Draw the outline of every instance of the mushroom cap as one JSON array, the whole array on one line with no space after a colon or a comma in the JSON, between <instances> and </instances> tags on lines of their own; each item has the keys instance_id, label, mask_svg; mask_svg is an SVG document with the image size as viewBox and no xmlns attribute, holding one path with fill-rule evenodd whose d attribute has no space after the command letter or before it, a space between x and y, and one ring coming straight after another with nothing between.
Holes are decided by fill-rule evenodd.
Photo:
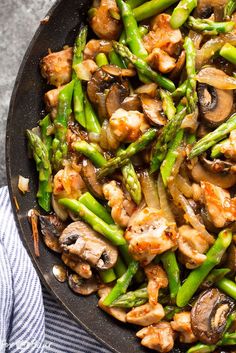
<instances>
[{"instance_id":1,"label":"mushroom cap","mask_svg":"<svg viewBox=\"0 0 236 353\"><path fill-rule=\"evenodd\" d=\"M69 274L68 282L69 286L75 293L87 296L97 291L99 286L98 287L98 283L94 276L88 279L85 279L81 277L77 274L71 274L70 276Z\"/></svg>"}]
</instances>

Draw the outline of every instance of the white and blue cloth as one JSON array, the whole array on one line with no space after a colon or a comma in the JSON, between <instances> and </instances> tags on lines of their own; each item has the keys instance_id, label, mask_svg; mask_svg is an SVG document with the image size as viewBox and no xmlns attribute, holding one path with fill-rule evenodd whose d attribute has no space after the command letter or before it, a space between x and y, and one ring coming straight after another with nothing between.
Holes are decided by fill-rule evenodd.
<instances>
[{"instance_id":1,"label":"white and blue cloth","mask_svg":"<svg viewBox=\"0 0 236 353\"><path fill-rule=\"evenodd\" d=\"M21 241L14 221L7 187L0 188L0 353L111 353L107 349L102 347L97 341L86 333L76 322L69 318L67 314L47 291L42 286L29 257Z\"/></svg>"}]
</instances>

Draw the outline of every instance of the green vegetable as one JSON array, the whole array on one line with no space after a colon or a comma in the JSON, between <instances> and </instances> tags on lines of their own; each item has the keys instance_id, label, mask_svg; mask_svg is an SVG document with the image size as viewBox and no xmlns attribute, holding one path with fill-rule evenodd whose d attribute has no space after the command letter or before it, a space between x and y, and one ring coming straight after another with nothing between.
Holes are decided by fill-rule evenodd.
<instances>
[{"instance_id":1,"label":"green vegetable","mask_svg":"<svg viewBox=\"0 0 236 353\"><path fill-rule=\"evenodd\" d=\"M187 88L187 80L186 80L172 93L172 97L175 98L179 98L179 99L185 96Z\"/></svg>"},{"instance_id":2,"label":"green vegetable","mask_svg":"<svg viewBox=\"0 0 236 353\"><path fill-rule=\"evenodd\" d=\"M148 129L143 135L134 142L129 145L126 150L122 150L119 155L111 159L99 170L97 175L99 179L114 172L116 169L121 167L127 164L132 156L146 148L155 137L156 135L156 129L152 128Z\"/></svg>"},{"instance_id":3,"label":"green vegetable","mask_svg":"<svg viewBox=\"0 0 236 353\"><path fill-rule=\"evenodd\" d=\"M85 107L85 114L86 124L86 128L88 132L100 133L101 129L101 127L95 112L89 100L88 99L86 94L84 95Z\"/></svg>"},{"instance_id":4,"label":"green vegetable","mask_svg":"<svg viewBox=\"0 0 236 353\"><path fill-rule=\"evenodd\" d=\"M72 146L74 150L84 155L91 160L93 164L97 167L101 167L105 165L106 165L107 161L99 151L92 145L83 140L75 142L74 142Z\"/></svg>"},{"instance_id":5,"label":"green vegetable","mask_svg":"<svg viewBox=\"0 0 236 353\"><path fill-rule=\"evenodd\" d=\"M52 144L52 136L48 135L48 129L51 125L51 121L49 113L46 117L42 119L39 123L41 134L41 138L43 143L46 147L48 152L49 160L50 160Z\"/></svg>"},{"instance_id":6,"label":"green vegetable","mask_svg":"<svg viewBox=\"0 0 236 353\"><path fill-rule=\"evenodd\" d=\"M224 139L232 130L236 129L236 114L235 112L228 120L213 131L209 133L206 135L195 144L190 153L189 156L190 159L195 157L201 154L213 146L218 142Z\"/></svg>"},{"instance_id":7,"label":"green vegetable","mask_svg":"<svg viewBox=\"0 0 236 353\"><path fill-rule=\"evenodd\" d=\"M236 300L236 283L231 280L227 278L221 278L216 284L217 287L222 291L230 296L234 299Z\"/></svg>"},{"instance_id":8,"label":"green vegetable","mask_svg":"<svg viewBox=\"0 0 236 353\"><path fill-rule=\"evenodd\" d=\"M109 225L106 223L92 212L85 206L80 202L76 200L72 199L63 198L58 201L60 205L65 206L63 207L67 208L76 213L97 232L103 235L108 239L115 245L122 245L127 243L123 237L123 232L121 229L114 225Z\"/></svg>"},{"instance_id":9,"label":"green vegetable","mask_svg":"<svg viewBox=\"0 0 236 353\"><path fill-rule=\"evenodd\" d=\"M228 0L228 1L224 8L224 19L228 19L233 14L236 9L236 1L234 0Z\"/></svg>"},{"instance_id":10,"label":"green vegetable","mask_svg":"<svg viewBox=\"0 0 236 353\"><path fill-rule=\"evenodd\" d=\"M174 252L170 250L161 255L161 261L163 264L164 270L166 271L169 283L170 296L172 304L173 303L175 303L177 294L181 285L180 280L180 272L178 264L176 258L175 252Z\"/></svg>"},{"instance_id":11,"label":"green vegetable","mask_svg":"<svg viewBox=\"0 0 236 353\"><path fill-rule=\"evenodd\" d=\"M98 202L89 192L85 192L79 199L79 203L80 202L85 206L92 212L101 219L108 224L114 224L114 222L110 214L105 207Z\"/></svg>"},{"instance_id":12,"label":"green vegetable","mask_svg":"<svg viewBox=\"0 0 236 353\"><path fill-rule=\"evenodd\" d=\"M189 27L193 30L198 31L202 31L210 35L216 35L220 33L226 33L231 32L235 25L234 21L228 22L217 22L207 19L201 19L190 16L187 23L188 27Z\"/></svg>"},{"instance_id":13,"label":"green vegetable","mask_svg":"<svg viewBox=\"0 0 236 353\"><path fill-rule=\"evenodd\" d=\"M118 278L120 278L127 270L127 268L124 262L123 261L119 255L116 263L114 267L114 270Z\"/></svg>"},{"instance_id":14,"label":"green vegetable","mask_svg":"<svg viewBox=\"0 0 236 353\"><path fill-rule=\"evenodd\" d=\"M174 117L176 113L176 109L173 101L172 96L168 91L161 89L160 90L160 94L162 101L163 110L168 119L169 120L170 120Z\"/></svg>"},{"instance_id":15,"label":"green vegetable","mask_svg":"<svg viewBox=\"0 0 236 353\"><path fill-rule=\"evenodd\" d=\"M184 46L184 48L186 52L186 64L187 78L186 93L186 97L188 102L187 107L188 113L192 113L195 112L198 99L198 98L196 90L196 80L195 61L196 53L195 48L193 42L189 37L185 37Z\"/></svg>"},{"instance_id":16,"label":"green vegetable","mask_svg":"<svg viewBox=\"0 0 236 353\"><path fill-rule=\"evenodd\" d=\"M100 67L105 66L103 65L108 65L109 63L105 54L103 53L98 53L96 56L95 60L97 65Z\"/></svg>"},{"instance_id":17,"label":"green vegetable","mask_svg":"<svg viewBox=\"0 0 236 353\"><path fill-rule=\"evenodd\" d=\"M179 0L152 0L146 2L133 10L133 13L137 21L141 21L161 13L178 1Z\"/></svg>"},{"instance_id":18,"label":"green vegetable","mask_svg":"<svg viewBox=\"0 0 236 353\"><path fill-rule=\"evenodd\" d=\"M31 148L36 165L37 170L39 174L39 183L37 195L39 205L47 212L50 212L51 196L52 191L51 176L52 172L50 163L49 159L49 155L47 147L42 141L39 136L32 131L27 129L27 136L29 143L30 148Z\"/></svg>"},{"instance_id":19,"label":"green vegetable","mask_svg":"<svg viewBox=\"0 0 236 353\"><path fill-rule=\"evenodd\" d=\"M236 65L236 47L228 43L226 43L221 49L219 53L219 54L227 60Z\"/></svg>"},{"instance_id":20,"label":"green vegetable","mask_svg":"<svg viewBox=\"0 0 236 353\"><path fill-rule=\"evenodd\" d=\"M139 306L145 304L148 300L148 294L147 289L146 287L133 291L127 292L127 293L120 296L114 301L113 302L111 306L114 307L131 308Z\"/></svg>"},{"instance_id":21,"label":"green vegetable","mask_svg":"<svg viewBox=\"0 0 236 353\"><path fill-rule=\"evenodd\" d=\"M109 306L115 301L118 297L126 292L128 287L130 284L132 279L136 273L138 269L138 262L136 261L132 261L129 265L127 270L117 281L117 282L111 291L104 300L103 303L104 305Z\"/></svg>"},{"instance_id":22,"label":"green vegetable","mask_svg":"<svg viewBox=\"0 0 236 353\"><path fill-rule=\"evenodd\" d=\"M190 300L209 273L214 267L220 263L221 259L231 242L232 238L232 232L227 229L220 232L215 242L212 246L208 251L206 255L206 259L202 265L192 271L191 272L183 284L180 288L177 295L177 304L179 307L183 307L188 304Z\"/></svg>"},{"instance_id":23,"label":"green vegetable","mask_svg":"<svg viewBox=\"0 0 236 353\"><path fill-rule=\"evenodd\" d=\"M159 86L168 90L172 92L175 90L175 86L173 82L172 81L157 73L156 71L152 70L150 66L142 59L131 53L131 51L125 46L124 45L117 42L113 42L113 46L116 52L122 57L127 59L137 68L139 72L154 82L156 82Z\"/></svg>"},{"instance_id":24,"label":"green vegetable","mask_svg":"<svg viewBox=\"0 0 236 353\"><path fill-rule=\"evenodd\" d=\"M113 268L109 269L108 269L104 271L99 271L99 274L103 282L104 283L108 283L112 282L116 279L116 275Z\"/></svg>"},{"instance_id":25,"label":"green vegetable","mask_svg":"<svg viewBox=\"0 0 236 353\"><path fill-rule=\"evenodd\" d=\"M230 269L224 268L220 268L222 269L214 269L212 270L204 281L202 285L203 287L207 287L208 288L215 284L215 283L223 278L224 278L224 276L230 272Z\"/></svg>"},{"instance_id":26,"label":"green vegetable","mask_svg":"<svg viewBox=\"0 0 236 353\"><path fill-rule=\"evenodd\" d=\"M176 7L173 12L170 21L170 25L171 23L172 28L176 29L180 27L185 23L188 18L190 14L197 5L197 0L181 0Z\"/></svg>"}]
</instances>

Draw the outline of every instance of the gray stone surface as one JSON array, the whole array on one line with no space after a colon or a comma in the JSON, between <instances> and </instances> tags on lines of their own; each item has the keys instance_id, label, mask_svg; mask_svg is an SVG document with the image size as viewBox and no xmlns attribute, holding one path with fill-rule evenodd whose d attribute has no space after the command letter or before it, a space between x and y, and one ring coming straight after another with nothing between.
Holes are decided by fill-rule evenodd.
<instances>
[{"instance_id":1,"label":"gray stone surface","mask_svg":"<svg viewBox=\"0 0 236 353\"><path fill-rule=\"evenodd\" d=\"M55 1L53 0L0 0L0 69L1 67L0 76L0 186L5 185L6 183L5 160L5 153L4 149L5 143L5 132L9 103L14 83L21 61L31 39L39 24L39 22L44 16Z\"/></svg>"}]
</instances>

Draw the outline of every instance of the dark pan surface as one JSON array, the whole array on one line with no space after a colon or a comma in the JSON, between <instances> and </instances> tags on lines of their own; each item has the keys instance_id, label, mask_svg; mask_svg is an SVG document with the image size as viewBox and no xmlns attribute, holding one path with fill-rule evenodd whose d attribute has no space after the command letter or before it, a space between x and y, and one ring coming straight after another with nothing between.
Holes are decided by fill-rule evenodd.
<instances>
[{"instance_id":1,"label":"dark pan surface","mask_svg":"<svg viewBox=\"0 0 236 353\"><path fill-rule=\"evenodd\" d=\"M134 329L127 325L120 324L96 307L98 302L96 296L84 297L76 296L68 287L67 283L59 284L52 274L52 265L60 262L59 257L50 251L40 241L40 258L35 258L30 226L27 219L27 211L36 206L37 175L36 175L34 162L28 159L25 131L37 125L37 121L43 116L43 93L48 89L40 75L39 68L39 60L47 53L48 47L54 51L59 50L66 44L72 44L78 31L80 24L86 20L85 14L89 4L87 0L74 1L56 1L56 5L49 12L50 18L48 24L41 24L34 37L26 53L17 77L11 101L7 127L6 146L6 158L9 189L16 221L19 232L37 271L42 281L72 317L101 342L114 352L121 353L146 353L151 351L140 346L140 340L136 339ZM17 186L19 174L30 178L30 192L23 196L19 193ZM17 213L13 197L17 198L20 208ZM180 353L186 350L175 349L172 353Z\"/></svg>"}]
</instances>

